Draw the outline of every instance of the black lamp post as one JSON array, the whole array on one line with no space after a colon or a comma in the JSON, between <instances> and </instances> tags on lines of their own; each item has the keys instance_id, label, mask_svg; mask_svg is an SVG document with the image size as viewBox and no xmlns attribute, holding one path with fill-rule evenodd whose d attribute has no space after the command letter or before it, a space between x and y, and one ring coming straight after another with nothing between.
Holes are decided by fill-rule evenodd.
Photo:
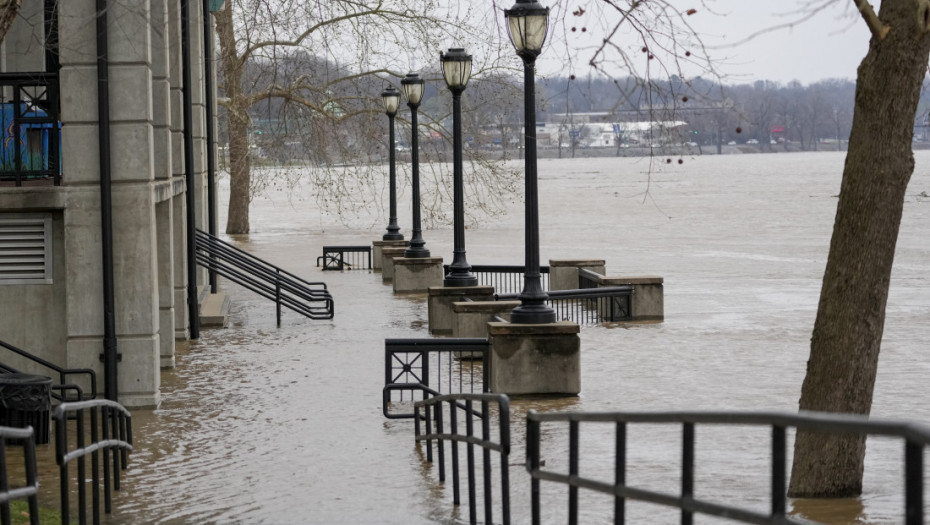
<instances>
[{"instance_id":1,"label":"black lamp post","mask_svg":"<svg viewBox=\"0 0 930 525\"><path fill-rule=\"evenodd\" d=\"M461 48L450 48L447 53L441 55L442 68L445 81L453 97L453 168L454 240L453 261L443 282L444 287L454 287L477 286L478 281L466 259L464 232L464 209L462 161L461 94L465 89L471 73L472 57Z\"/></svg>"},{"instance_id":2,"label":"black lamp post","mask_svg":"<svg viewBox=\"0 0 930 525\"><path fill-rule=\"evenodd\" d=\"M539 238L535 101L535 60L540 53L547 35L549 9L532 0L517 0L512 8L503 12L508 21L508 33L518 55L524 61L525 95L525 193L525 264L524 287L519 297L522 303L511 311L511 322L515 324L537 324L554 323L556 319L555 311L546 304L548 295L541 285L541 277L539 269Z\"/></svg>"},{"instance_id":3,"label":"black lamp post","mask_svg":"<svg viewBox=\"0 0 930 525\"><path fill-rule=\"evenodd\" d=\"M400 228L397 223L396 192L395 147L394 119L400 104L400 93L392 86L388 86L381 94L383 106L389 119L389 142L390 146L389 161L390 197L389 223L382 238L384 241L403 240L403 236L400 232Z\"/></svg>"},{"instance_id":4,"label":"black lamp post","mask_svg":"<svg viewBox=\"0 0 930 525\"><path fill-rule=\"evenodd\" d=\"M422 99L424 91L424 80L415 73L409 73L401 82L402 90L408 106L411 110L411 150L412 172L412 194L413 199L412 206L413 223L412 236L409 247L405 250L404 258L423 258L431 256L429 250L425 248L425 242L422 237L421 228L419 177L418 140L417 109Z\"/></svg>"}]
</instances>

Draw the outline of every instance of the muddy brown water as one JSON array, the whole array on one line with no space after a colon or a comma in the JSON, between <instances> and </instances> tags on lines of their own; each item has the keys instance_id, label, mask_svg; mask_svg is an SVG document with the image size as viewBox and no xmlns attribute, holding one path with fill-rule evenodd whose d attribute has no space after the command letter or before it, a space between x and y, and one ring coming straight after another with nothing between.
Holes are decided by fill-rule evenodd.
<instances>
[{"instance_id":1,"label":"muddy brown water","mask_svg":"<svg viewBox=\"0 0 930 525\"><path fill-rule=\"evenodd\" d=\"M418 524L467 522L467 510L453 507L450 487L439 486L435 467L425 463L422 449L414 446L412 422L383 419L380 411L385 337L427 337L427 310L423 296L395 296L378 272L321 272L314 264L323 244L366 244L381 237L387 219L376 210L347 226L317 210L310 199L298 200L277 192L253 202L252 234L232 239L238 246L308 279L326 281L336 300L333 321L311 321L288 312L277 329L273 305L234 285L222 286L234 298L229 328L203 330L201 340L178 346L177 369L162 371L162 403L157 410L134 412L135 451L108 523ZM566 400L514 400L511 466L513 523L529 523L529 483L523 467L525 410L796 410L836 205L844 156L833 153L685 157L683 164L612 158L540 161L541 258L604 257L609 274L654 274L665 278L665 323L586 326L582 331L582 395ZM930 153L917 153L917 170L908 189L893 275L873 416L929 421L930 255ZM762 428L698 428L696 495L763 511L768 507L768 431ZM831 523L897 523L903 520L902 444L874 438L869 442L864 495L850 501L790 501L794 515ZM680 430L647 426L630 430L628 481L650 488L677 492ZM523 206L516 202L508 213L467 229L467 258L471 264L523 264ZM583 429L581 473L609 477L611 434ZM630 502L629 523L669 523L678 521L678 511ZM610 523L612 503L602 497L582 494L582 523ZM544 484L544 523L564 523L566 490ZM451 261L453 232L448 227L423 231L429 250ZM564 464L567 429L551 429L543 444L551 465ZM403 233L410 238L409 187L403 187L398 209ZM43 501L57 501L55 477L45 477Z\"/></svg>"}]
</instances>

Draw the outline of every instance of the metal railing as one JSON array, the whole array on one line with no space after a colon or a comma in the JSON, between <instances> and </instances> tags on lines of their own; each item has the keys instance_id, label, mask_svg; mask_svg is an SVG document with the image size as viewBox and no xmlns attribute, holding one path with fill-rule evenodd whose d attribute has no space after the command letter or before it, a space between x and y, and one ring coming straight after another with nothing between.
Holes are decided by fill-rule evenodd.
<instances>
[{"instance_id":1,"label":"metal railing","mask_svg":"<svg viewBox=\"0 0 930 525\"><path fill-rule=\"evenodd\" d=\"M510 431L509 401L507 396L502 394L450 394L433 397L415 404L415 441L426 443L428 462L433 463L433 444L435 440L438 453L438 473L440 483L446 480L445 442L449 443L451 459L453 505L461 505L459 444L464 443L466 455L465 465L468 496L469 524L477 524L477 502L478 496L475 451L475 445L481 448L483 523L494 524L494 484L492 480L492 453L498 453L497 464L500 475L497 485L501 504L501 522L505 525L510 525L509 471ZM491 418L497 412L497 440L492 439ZM474 423L475 419L479 419L481 435L477 435ZM480 411L474 408L474 403L481 403Z\"/></svg>"},{"instance_id":2,"label":"metal railing","mask_svg":"<svg viewBox=\"0 0 930 525\"><path fill-rule=\"evenodd\" d=\"M127 468L128 452L132 451L132 441L131 414L121 404L107 400L93 400L58 405L54 412L56 443L56 461L59 466L60 476L61 515L63 524L70 524L71 505L69 500L71 480L68 469L70 462L77 461L77 484L78 500L76 508L80 524L86 523L88 509L86 463L89 455L91 464L91 508L93 523L100 523L100 472L102 467L104 494L104 510L108 515L112 509L112 490L120 491L120 471ZM69 433L67 426L69 419L75 422L75 432ZM75 448L69 450L69 437Z\"/></svg>"},{"instance_id":3,"label":"metal railing","mask_svg":"<svg viewBox=\"0 0 930 525\"><path fill-rule=\"evenodd\" d=\"M899 437L904 440L905 502L906 525L923 524L923 453L930 441L930 427L910 423L877 421L849 415L803 412L799 414L682 412L676 413L540 413L530 410L527 414L527 444L526 467L531 477L532 524L541 523L540 481L545 481L568 486L568 524L578 524L578 490L583 489L614 496L614 523L625 523L625 500L634 500L681 509L681 524L690 524L695 514L718 516L745 523L770 524L799 524L811 522L791 519L786 513L786 428L793 428L822 432ZM695 427L699 425L739 425L772 427L770 453L772 458L770 512L764 513L696 498L694 490ZM628 425L637 423L650 424L677 424L682 426L681 489L678 494L655 491L628 485L626 481L627 458L626 451ZM579 464L581 423L614 425L614 483L584 477L579 471ZM541 435L557 431L547 426L544 432L542 424L566 424L569 436L567 472L544 470L540 455Z\"/></svg>"},{"instance_id":4,"label":"metal railing","mask_svg":"<svg viewBox=\"0 0 930 525\"><path fill-rule=\"evenodd\" d=\"M479 285L486 286L493 286L497 293L506 294L515 294L522 291L525 271L525 266L503 265L472 265L471 272L477 276ZM550 270L549 266L540 266L541 285L544 290L549 290L549 276ZM449 265L444 265L444 274L449 274Z\"/></svg>"},{"instance_id":5,"label":"metal railing","mask_svg":"<svg viewBox=\"0 0 930 525\"><path fill-rule=\"evenodd\" d=\"M383 415L388 418L413 418L414 412L402 412L403 408L411 409L410 404L415 401L414 397L419 394L421 399L444 394L475 393L486 392L489 383L490 365L489 343L487 339L473 338L428 338L424 339L385 339L385 383L382 399Z\"/></svg>"},{"instance_id":6,"label":"metal railing","mask_svg":"<svg viewBox=\"0 0 930 525\"><path fill-rule=\"evenodd\" d=\"M547 303L556 311L557 319L575 322L579 324L594 324L605 322L632 320L631 297L633 293L633 287L629 285L617 286L571 290L547 291L548 297ZM514 300L519 299L519 293L495 294L495 295L495 300Z\"/></svg>"},{"instance_id":7,"label":"metal railing","mask_svg":"<svg viewBox=\"0 0 930 525\"><path fill-rule=\"evenodd\" d=\"M62 402L95 399L97 395L95 370L89 369L66 369L45 360L0 340L0 346L35 363L54 371L57 376L58 382L52 384L52 398ZM68 376L83 375L87 377L87 383L90 387L90 391L86 395L79 385L68 382ZM0 362L0 370L16 374L20 371ZM72 396L65 395L67 391L74 391Z\"/></svg>"},{"instance_id":8,"label":"metal railing","mask_svg":"<svg viewBox=\"0 0 930 525\"><path fill-rule=\"evenodd\" d=\"M59 78L57 73L41 72L0 73L0 121L2 125L0 145L0 182L11 182L18 186L34 181L50 181L55 185L61 185L60 154L60 123L58 119Z\"/></svg>"},{"instance_id":9,"label":"metal railing","mask_svg":"<svg viewBox=\"0 0 930 525\"><path fill-rule=\"evenodd\" d=\"M32 427L24 429L5 427L0 427L0 523L7 524L12 523L11 516L10 501L15 500L26 499L28 504L29 524L34 525L39 525L39 514L37 494L39 485L38 481L36 453L34 434ZM12 446L22 446L24 451L23 455L25 478L25 482L16 488L10 488L8 463L7 458L7 447Z\"/></svg>"},{"instance_id":10,"label":"metal railing","mask_svg":"<svg viewBox=\"0 0 930 525\"><path fill-rule=\"evenodd\" d=\"M334 302L324 282L310 282L235 247L199 229L196 233L196 258L199 265L227 278L262 296L275 302L277 325L281 325L281 312L282 306L312 319L332 319L334 314Z\"/></svg>"},{"instance_id":11,"label":"metal railing","mask_svg":"<svg viewBox=\"0 0 930 525\"><path fill-rule=\"evenodd\" d=\"M579 289L584 289L599 288L600 280L603 276L600 274L584 268L578 268L579 285Z\"/></svg>"},{"instance_id":12,"label":"metal railing","mask_svg":"<svg viewBox=\"0 0 930 525\"><path fill-rule=\"evenodd\" d=\"M370 246L323 246L323 255L317 258L317 267L322 266L322 271L327 271L331 270L338 271L357 269L372 269L372 251Z\"/></svg>"}]
</instances>

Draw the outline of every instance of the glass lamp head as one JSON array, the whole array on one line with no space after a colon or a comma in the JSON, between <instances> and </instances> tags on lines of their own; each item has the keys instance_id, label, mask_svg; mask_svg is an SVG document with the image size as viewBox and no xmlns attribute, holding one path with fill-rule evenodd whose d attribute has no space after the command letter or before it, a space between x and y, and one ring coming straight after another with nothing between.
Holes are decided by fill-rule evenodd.
<instances>
[{"instance_id":1,"label":"glass lamp head","mask_svg":"<svg viewBox=\"0 0 930 525\"><path fill-rule=\"evenodd\" d=\"M463 48L450 48L447 52L441 55L442 68L445 81L450 90L464 90L470 77L472 65L472 56L467 54Z\"/></svg>"},{"instance_id":2,"label":"glass lamp head","mask_svg":"<svg viewBox=\"0 0 930 525\"><path fill-rule=\"evenodd\" d=\"M528 55L534 57L540 54L548 32L548 18L549 8L543 6L534 0L516 0L514 6L503 12L508 21L508 33L515 49L520 56Z\"/></svg>"},{"instance_id":3,"label":"glass lamp head","mask_svg":"<svg viewBox=\"0 0 930 525\"><path fill-rule=\"evenodd\" d=\"M401 85L404 96L409 105L419 105L423 96L425 84L424 80L417 73L408 73L405 78L401 80Z\"/></svg>"},{"instance_id":4,"label":"glass lamp head","mask_svg":"<svg viewBox=\"0 0 930 525\"><path fill-rule=\"evenodd\" d=\"M392 86L388 86L381 94L383 106L386 114L390 116L396 115L400 104L400 93Z\"/></svg>"}]
</instances>

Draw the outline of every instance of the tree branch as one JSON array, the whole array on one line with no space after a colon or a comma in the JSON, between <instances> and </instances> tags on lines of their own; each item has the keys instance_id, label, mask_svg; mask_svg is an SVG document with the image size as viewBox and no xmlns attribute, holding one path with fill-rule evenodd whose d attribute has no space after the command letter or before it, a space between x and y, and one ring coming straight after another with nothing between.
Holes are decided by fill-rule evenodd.
<instances>
[{"instance_id":1,"label":"tree branch","mask_svg":"<svg viewBox=\"0 0 930 525\"><path fill-rule=\"evenodd\" d=\"M869 28L872 34L880 40L884 39L890 30L890 26L883 23L867 0L853 0L853 1Z\"/></svg>"}]
</instances>

